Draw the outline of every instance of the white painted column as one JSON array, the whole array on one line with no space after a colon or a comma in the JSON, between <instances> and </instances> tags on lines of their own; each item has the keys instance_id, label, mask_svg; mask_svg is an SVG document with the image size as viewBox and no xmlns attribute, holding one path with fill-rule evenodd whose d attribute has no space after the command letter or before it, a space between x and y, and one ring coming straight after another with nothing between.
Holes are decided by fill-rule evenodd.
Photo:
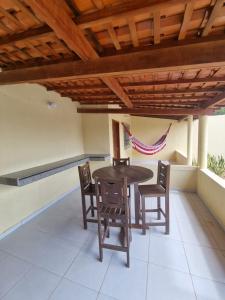
<instances>
[{"instance_id":1,"label":"white painted column","mask_svg":"<svg viewBox=\"0 0 225 300\"><path fill-rule=\"evenodd\" d=\"M192 165L193 155L193 116L191 115L188 116L187 131L187 165L191 166Z\"/></svg>"},{"instance_id":2,"label":"white painted column","mask_svg":"<svg viewBox=\"0 0 225 300\"><path fill-rule=\"evenodd\" d=\"M207 168L207 162L208 144L208 116L200 116L199 119L199 124L198 143L198 164L201 169L206 168Z\"/></svg>"}]
</instances>

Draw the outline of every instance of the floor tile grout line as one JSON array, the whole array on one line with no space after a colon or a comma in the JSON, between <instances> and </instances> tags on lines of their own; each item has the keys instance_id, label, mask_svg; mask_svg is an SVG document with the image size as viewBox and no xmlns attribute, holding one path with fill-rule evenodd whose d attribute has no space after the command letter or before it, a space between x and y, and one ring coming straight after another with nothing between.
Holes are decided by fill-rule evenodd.
<instances>
[{"instance_id":1,"label":"floor tile grout line","mask_svg":"<svg viewBox=\"0 0 225 300\"><path fill-rule=\"evenodd\" d=\"M183 238L182 233L180 229L180 222L178 220L180 219L178 219L176 210L175 209L175 214L177 221L178 228L181 236L182 242L182 243L191 245L199 247L212 249L214 250L218 250L222 252L224 251L225 253L225 250L221 249L218 245L218 244L212 234L212 237L214 242L217 247L210 246L198 244L193 242L185 241ZM204 224L201 225L205 225L208 229L211 234L211 229L210 231L207 223L207 222L204 221ZM199 197L199 201L201 201L200 199Z\"/></svg>"},{"instance_id":2,"label":"floor tile grout line","mask_svg":"<svg viewBox=\"0 0 225 300\"><path fill-rule=\"evenodd\" d=\"M148 254L147 269L147 274L146 283L146 287L145 300L147 300L148 294L148 288L149 272L149 262L150 246L151 241L150 238L150 232L148 232Z\"/></svg>"},{"instance_id":3,"label":"floor tile grout line","mask_svg":"<svg viewBox=\"0 0 225 300\"><path fill-rule=\"evenodd\" d=\"M189 272L189 274L191 281L192 286L195 296L196 300L198 299L197 294L197 292L195 288L193 279L190 266L188 259L187 253L184 244L185 246L184 242L184 240L182 243L183 248L187 263ZM180 229L180 225L178 221L178 229L180 233L182 240L183 240L182 233ZM177 215L175 211L175 216L177 220Z\"/></svg>"},{"instance_id":4,"label":"floor tile grout line","mask_svg":"<svg viewBox=\"0 0 225 300\"><path fill-rule=\"evenodd\" d=\"M97 300L99 296L103 285L107 274L109 269L110 265L111 264L114 253L111 254L111 255L107 269L104 275L104 277L102 281L101 285L98 292L96 300Z\"/></svg>"},{"instance_id":5,"label":"floor tile grout line","mask_svg":"<svg viewBox=\"0 0 225 300\"><path fill-rule=\"evenodd\" d=\"M16 281L12 287L4 294L1 296L1 299L4 300L5 297L19 284L27 274L31 271L32 267L31 265L26 272L17 280Z\"/></svg>"},{"instance_id":6,"label":"floor tile grout line","mask_svg":"<svg viewBox=\"0 0 225 300\"><path fill-rule=\"evenodd\" d=\"M39 268L54 275L58 277L62 277L62 275L54 272L44 267L34 263L13 253L9 252L5 250L4 250L8 255L18 259L19 260L20 260L31 265L33 267Z\"/></svg>"},{"instance_id":7,"label":"floor tile grout line","mask_svg":"<svg viewBox=\"0 0 225 300\"><path fill-rule=\"evenodd\" d=\"M81 252L81 247L78 252L72 260L70 264L66 269L62 276L61 277L61 278L56 286L49 296L48 299L50 299L63 280L63 279L67 279L67 280L69 279L65 278L66 273L68 272L74 262Z\"/></svg>"},{"instance_id":8,"label":"floor tile grout line","mask_svg":"<svg viewBox=\"0 0 225 300\"><path fill-rule=\"evenodd\" d=\"M200 279L206 280L210 282L213 282L221 284L225 286L225 280L224 282L213 279L212 279L205 277L193 274L191 274L192 277L196 277Z\"/></svg>"}]
</instances>

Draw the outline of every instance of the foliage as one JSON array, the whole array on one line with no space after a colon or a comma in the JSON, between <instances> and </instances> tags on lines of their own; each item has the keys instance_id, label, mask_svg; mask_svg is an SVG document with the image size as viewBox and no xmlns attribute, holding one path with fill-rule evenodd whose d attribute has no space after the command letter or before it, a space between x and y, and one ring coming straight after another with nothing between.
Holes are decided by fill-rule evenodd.
<instances>
[{"instance_id":1,"label":"foliage","mask_svg":"<svg viewBox=\"0 0 225 300\"><path fill-rule=\"evenodd\" d=\"M208 154L208 168L213 172L219 176L224 178L225 174L225 160L223 156L221 155L217 156L217 157L213 155Z\"/></svg>"},{"instance_id":2,"label":"foliage","mask_svg":"<svg viewBox=\"0 0 225 300\"><path fill-rule=\"evenodd\" d=\"M222 108L216 112L215 111L215 115L225 115L225 107Z\"/></svg>"}]
</instances>

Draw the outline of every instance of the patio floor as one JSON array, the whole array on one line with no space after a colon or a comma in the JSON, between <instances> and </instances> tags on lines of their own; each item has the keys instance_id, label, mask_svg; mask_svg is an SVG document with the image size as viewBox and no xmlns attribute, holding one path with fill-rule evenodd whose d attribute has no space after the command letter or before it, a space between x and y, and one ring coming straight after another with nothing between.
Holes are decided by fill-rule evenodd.
<instances>
[{"instance_id":1,"label":"patio floor","mask_svg":"<svg viewBox=\"0 0 225 300\"><path fill-rule=\"evenodd\" d=\"M88 300L96 299L101 300L125 299L170 300L190 300L194 299L209 300L225 299L225 234L220 228L195 194L175 192L171 192L171 234L167 236L163 234L163 230L154 228L144 236L138 231L133 230L133 239L131 245L131 269L125 267L125 254L105 250L103 264L97 260L98 254L97 231L96 224L91 224L86 232L82 227L80 192L76 191L68 195L34 219L0 241L0 299L9 300L17 299L32 300L52 299L57 300L83 299Z\"/></svg>"}]
</instances>

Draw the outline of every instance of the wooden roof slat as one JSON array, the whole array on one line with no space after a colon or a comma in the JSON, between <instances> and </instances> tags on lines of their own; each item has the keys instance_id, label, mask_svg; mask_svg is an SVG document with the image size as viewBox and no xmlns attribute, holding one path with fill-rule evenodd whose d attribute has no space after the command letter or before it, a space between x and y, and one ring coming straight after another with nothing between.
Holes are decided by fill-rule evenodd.
<instances>
[{"instance_id":1,"label":"wooden roof slat","mask_svg":"<svg viewBox=\"0 0 225 300\"><path fill-rule=\"evenodd\" d=\"M217 18L219 14L220 14L222 6L223 6L224 2L224 0L216 0L216 2L213 8L207 23L204 29L203 28L202 36L207 36L211 30L214 22L215 22L216 16Z\"/></svg>"},{"instance_id":2,"label":"wooden roof slat","mask_svg":"<svg viewBox=\"0 0 225 300\"><path fill-rule=\"evenodd\" d=\"M0 13L5 17L12 22L18 27L21 29L24 29L24 27L16 17L11 14L6 10L1 7L0 8Z\"/></svg>"},{"instance_id":3,"label":"wooden roof slat","mask_svg":"<svg viewBox=\"0 0 225 300\"><path fill-rule=\"evenodd\" d=\"M142 95L142 94L146 95L150 95L165 94L163 95L170 94L184 94L201 93L222 93L224 89L220 89L204 88L205 89L201 88L197 89L198 88L191 88L193 89L187 88L189 89L182 89L168 90L162 89L164 90L153 90L137 91L131 90L133 91L128 91L128 94L133 95L137 94Z\"/></svg>"},{"instance_id":4,"label":"wooden roof slat","mask_svg":"<svg viewBox=\"0 0 225 300\"><path fill-rule=\"evenodd\" d=\"M187 33L188 27L189 27L189 23L190 23L193 11L193 3L192 1L188 3L187 2L185 9L183 21L181 27L178 38L180 40L184 39Z\"/></svg>"},{"instance_id":5,"label":"wooden roof slat","mask_svg":"<svg viewBox=\"0 0 225 300\"><path fill-rule=\"evenodd\" d=\"M36 54L40 57L46 58L44 59L49 60L51 59L43 53L39 48L38 46L34 47L36 46L33 46L31 42L27 41L26 44L27 42L28 47L32 49L35 53L38 53Z\"/></svg>"},{"instance_id":6,"label":"wooden roof slat","mask_svg":"<svg viewBox=\"0 0 225 300\"><path fill-rule=\"evenodd\" d=\"M122 83L120 84L124 87L137 87L143 88L146 86L153 86L176 85L185 84L204 83L209 83L224 82L225 84L225 76L219 76L221 77L216 76L218 77L212 77L198 78L188 79L182 78L184 79L168 80L149 81L131 82L126 83Z\"/></svg>"},{"instance_id":7,"label":"wooden roof slat","mask_svg":"<svg viewBox=\"0 0 225 300\"><path fill-rule=\"evenodd\" d=\"M160 26L161 28L160 19L160 13L161 12L157 11L155 13L154 11L153 17L153 21L154 37L154 44L159 44L160 42Z\"/></svg>"},{"instance_id":8,"label":"wooden roof slat","mask_svg":"<svg viewBox=\"0 0 225 300\"><path fill-rule=\"evenodd\" d=\"M96 7L98 9L102 9L104 6L103 1L101 0L91 0Z\"/></svg>"},{"instance_id":9,"label":"wooden roof slat","mask_svg":"<svg viewBox=\"0 0 225 300\"><path fill-rule=\"evenodd\" d=\"M25 5L19 0L13 0L13 1L17 7L21 9L21 11L22 11L28 16L32 19L35 24L39 24L41 23L39 19L28 9L29 8L25 6L27 5Z\"/></svg>"},{"instance_id":10,"label":"wooden roof slat","mask_svg":"<svg viewBox=\"0 0 225 300\"><path fill-rule=\"evenodd\" d=\"M4 23L0 21L0 29L10 34L13 33L13 30L9 28L9 27L4 24L2 24Z\"/></svg>"},{"instance_id":11,"label":"wooden roof slat","mask_svg":"<svg viewBox=\"0 0 225 300\"><path fill-rule=\"evenodd\" d=\"M153 17L153 13L174 5L181 4L179 0L170 0L166 1L162 0L154 0L150 1L142 0L125 1L124 3L109 7L105 7L105 8L92 13L82 15L77 18L78 23L82 29L88 28L96 26L104 25L108 23L112 23L114 21L118 21L119 19L123 19L132 18L143 13L150 12L150 17ZM183 0L182 3L185 4L191 0Z\"/></svg>"},{"instance_id":12,"label":"wooden roof slat","mask_svg":"<svg viewBox=\"0 0 225 300\"><path fill-rule=\"evenodd\" d=\"M211 108L223 102L224 100L225 102L225 90L223 93L216 96L212 100L208 100L205 104L204 103L202 107L204 107L206 109Z\"/></svg>"},{"instance_id":13,"label":"wooden roof slat","mask_svg":"<svg viewBox=\"0 0 225 300\"><path fill-rule=\"evenodd\" d=\"M16 42L37 39L50 34L54 36L55 36L54 32L46 25L43 26L38 28L33 29L29 29L23 32L19 33L12 34L8 36L2 37L1 36L0 42L0 46L13 44Z\"/></svg>"},{"instance_id":14,"label":"wooden roof slat","mask_svg":"<svg viewBox=\"0 0 225 300\"><path fill-rule=\"evenodd\" d=\"M128 22L131 38L132 42L134 47L138 47L139 45L138 37L137 32L136 26L135 22L133 18L128 18Z\"/></svg>"}]
</instances>

